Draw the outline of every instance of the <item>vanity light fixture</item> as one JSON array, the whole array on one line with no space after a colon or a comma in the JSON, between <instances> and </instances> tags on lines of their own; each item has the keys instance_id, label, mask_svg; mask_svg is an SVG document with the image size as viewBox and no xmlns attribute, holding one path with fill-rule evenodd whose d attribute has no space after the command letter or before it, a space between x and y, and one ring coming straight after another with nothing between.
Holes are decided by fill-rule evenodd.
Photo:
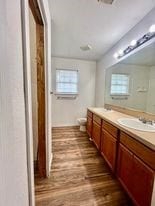
<instances>
[{"instance_id":1,"label":"vanity light fixture","mask_svg":"<svg viewBox=\"0 0 155 206\"><path fill-rule=\"evenodd\" d=\"M117 59L119 55L118 53L115 53L114 56L115 59Z\"/></svg>"},{"instance_id":2,"label":"vanity light fixture","mask_svg":"<svg viewBox=\"0 0 155 206\"><path fill-rule=\"evenodd\" d=\"M122 49L118 51L119 56L121 56L125 53L124 52Z\"/></svg>"},{"instance_id":3,"label":"vanity light fixture","mask_svg":"<svg viewBox=\"0 0 155 206\"><path fill-rule=\"evenodd\" d=\"M155 37L155 24L153 24L149 29L148 33L144 34L140 39L136 40L135 39L130 42L130 44L126 49L122 50L122 49L118 51L118 52L113 55L115 57L113 58L119 59L128 54L142 45L150 40Z\"/></svg>"},{"instance_id":4,"label":"vanity light fixture","mask_svg":"<svg viewBox=\"0 0 155 206\"><path fill-rule=\"evenodd\" d=\"M155 24L151 26L149 30L150 33L155 33Z\"/></svg>"},{"instance_id":5,"label":"vanity light fixture","mask_svg":"<svg viewBox=\"0 0 155 206\"><path fill-rule=\"evenodd\" d=\"M132 40L130 44L132 47L136 46L137 42L136 40Z\"/></svg>"}]
</instances>

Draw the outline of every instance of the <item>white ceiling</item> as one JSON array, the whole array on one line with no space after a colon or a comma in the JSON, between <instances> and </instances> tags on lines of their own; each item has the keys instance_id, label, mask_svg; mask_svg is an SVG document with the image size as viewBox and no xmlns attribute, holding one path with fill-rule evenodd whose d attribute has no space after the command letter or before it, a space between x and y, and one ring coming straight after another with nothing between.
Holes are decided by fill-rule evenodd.
<instances>
[{"instance_id":1,"label":"white ceiling","mask_svg":"<svg viewBox=\"0 0 155 206\"><path fill-rule=\"evenodd\" d=\"M129 64L136 65L147 66L151 67L149 66L155 66L155 43L152 43L152 44L146 47L134 54L129 57L123 61L121 62L124 64Z\"/></svg>"},{"instance_id":2,"label":"white ceiling","mask_svg":"<svg viewBox=\"0 0 155 206\"><path fill-rule=\"evenodd\" d=\"M155 5L155 0L115 0L113 4L109 5L97 2L97 0L49 0L51 13L52 17L52 56L62 57L83 59L94 60L98 60L115 44L152 9ZM85 52L80 50L80 46L86 45L87 44L91 45L93 49Z\"/></svg>"}]
</instances>

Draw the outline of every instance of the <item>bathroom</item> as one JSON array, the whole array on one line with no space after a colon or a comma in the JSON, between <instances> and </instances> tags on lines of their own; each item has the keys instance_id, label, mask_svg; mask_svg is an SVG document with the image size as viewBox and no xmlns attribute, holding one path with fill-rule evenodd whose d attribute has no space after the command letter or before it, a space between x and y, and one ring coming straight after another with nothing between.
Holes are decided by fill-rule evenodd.
<instances>
[{"instance_id":1,"label":"bathroom","mask_svg":"<svg viewBox=\"0 0 155 206\"><path fill-rule=\"evenodd\" d=\"M0 181L0 206L155 206L155 0L55 0L1 0L0 7L0 34L1 40L0 61L1 65L0 74L0 165L1 170Z\"/></svg>"},{"instance_id":2,"label":"bathroom","mask_svg":"<svg viewBox=\"0 0 155 206\"><path fill-rule=\"evenodd\" d=\"M37 205L48 203L54 205L99 205L124 205L151 206L155 205L155 188L154 184L155 158L155 95L154 91L155 87L155 10L153 7L148 13L145 5L137 1L135 3L136 9L124 16L125 21L120 22L123 13L116 12L116 23L113 19L109 19L109 28L107 23L108 19L102 16L102 9L107 12L115 11L115 6L120 7L120 11L125 11L123 3L119 5L118 1L114 1L113 5L107 5L99 1L98 4L93 4L98 14L94 18L90 15L92 11L89 7L85 12L85 2L81 11L81 16L75 12L78 7L78 2L74 5L62 4L51 1L53 24L51 71L52 75L51 91L52 107L52 153L53 157L51 171L51 176L48 182L41 182L38 177L36 187ZM45 195L44 199L41 198L41 193L39 185L43 184L46 190L51 196ZM105 32L95 24L99 17L99 15L103 22ZM70 14L67 14L68 9L75 13L73 19L70 19ZM142 18L136 14L140 13L142 8L145 14ZM82 19L84 11L87 19ZM128 5L129 9L132 10L132 5ZM92 26L86 25L92 21ZM135 17L134 23L130 20ZM51 184L55 185L48 189ZM77 33L82 35L76 36ZM57 14L61 11L61 15ZM140 3L141 8L138 7Z\"/></svg>"}]
</instances>

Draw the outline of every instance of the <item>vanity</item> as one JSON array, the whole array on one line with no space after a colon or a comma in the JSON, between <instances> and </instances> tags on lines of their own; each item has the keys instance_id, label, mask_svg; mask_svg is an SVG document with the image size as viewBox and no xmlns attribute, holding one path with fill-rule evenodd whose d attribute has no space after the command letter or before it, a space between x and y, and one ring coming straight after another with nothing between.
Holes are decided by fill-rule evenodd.
<instances>
[{"instance_id":1,"label":"vanity","mask_svg":"<svg viewBox=\"0 0 155 206\"><path fill-rule=\"evenodd\" d=\"M134 204L138 206L151 206L155 205L155 188L154 184L155 174L155 132L145 132L126 127L122 125L118 122L118 119L123 118L134 118L130 116L116 111L112 111L101 108L88 108L87 113L87 132L89 136L93 141L97 149L106 161L112 172L120 182L123 187L133 201Z\"/></svg>"}]
</instances>

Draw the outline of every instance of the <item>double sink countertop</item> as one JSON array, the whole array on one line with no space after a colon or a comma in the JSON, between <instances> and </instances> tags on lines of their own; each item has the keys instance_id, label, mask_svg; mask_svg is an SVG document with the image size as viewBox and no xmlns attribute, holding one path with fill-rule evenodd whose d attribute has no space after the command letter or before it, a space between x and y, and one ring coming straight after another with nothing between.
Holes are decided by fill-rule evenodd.
<instances>
[{"instance_id":1,"label":"double sink countertop","mask_svg":"<svg viewBox=\"0 0 155 206\"><path fill-rule=\"evenodd\" d=\"M126 133L134 138L148 147L153 150L155 150L155 132L151 132L141 131L134 129L129 128L120 124L119 125L118 119L123 118L135 118L135 117L124 114L113 110L106 110L104 112L104 108L91 107L87 109L97 115L104 120L110 123L122 131Z\"/></svg>"}]
</instances>

